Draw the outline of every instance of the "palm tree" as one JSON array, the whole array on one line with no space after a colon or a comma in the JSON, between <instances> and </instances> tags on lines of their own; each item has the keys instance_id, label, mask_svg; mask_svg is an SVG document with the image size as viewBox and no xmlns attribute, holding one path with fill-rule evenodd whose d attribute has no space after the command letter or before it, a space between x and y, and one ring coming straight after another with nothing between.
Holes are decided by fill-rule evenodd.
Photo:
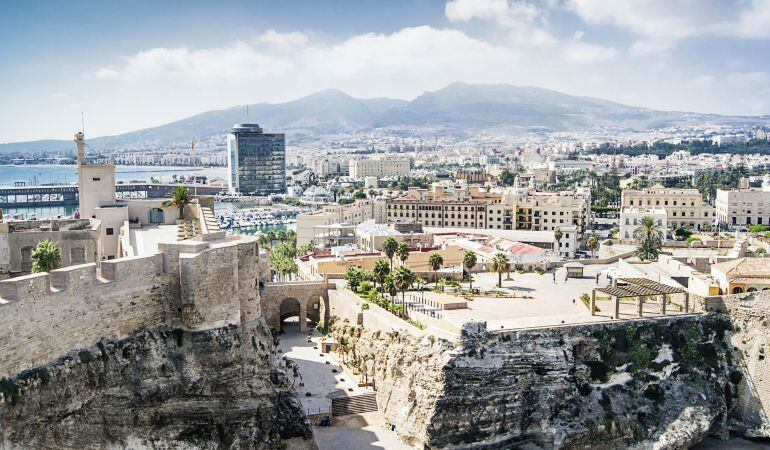
<instances>
[{"instance_id":1,"label":"palm tree","mask_svg":"<svg viewBox=\"0 0 770 450\"><path fill-rule=\"evenodd\" d=\"M390 261L390 270L393 271L393 258L396 253L398 246L398 242L391 235L383 242L383 250L386 255Z\"/></svg>"},{"instance_id":2,"label":"palm tree","mask_svg":"<svg viewBox=\"0 0 770 450\"><path fill-rule=\"evenodd\" d=\"M384 289L384 284L386 278L390 272L390 268L388 262L383 259L378 259L375 263L373 270L374 279L376 283L380 284L380 287Z\"/></svg>"},{"instance_id":3,"label":"palm tree","mask_svg":"<svg viewBox=\"0 0 770 450\"><path fill-rule=\"evenodd\" d=\"M396 252L396 255L399 259L401 261L402 265L405 263L409 256L409 248L407 244L403 242L398 245Z\"/></svg>"},{"instance_id":4,"label":"palm tree","mask_svg":"<svg viewBox=\"0 0 770 450\"><path fill-rule=\"evenodd\" d=\"M266 235L269 243L269 247L272 247L272 243L276 240L277 240L275 231L271 230L266 233Z\"/></svg>"},{"instance_id":5,"label":"palm tree","mask_svg":"<svg viewBox=\"0 0 770 450\"><path fill-rule=\"evenodd\" d=\"M477 255L472 251L467 251L464 255L463 262L464 266L468 268L469 272L469 288L472 292L472 283L473 279L472 274L472 270L475 266L477 262Z\"/></svg>"},{"instance_id":6,"label":"palm tree","mask_svg":"<svg viewBox=\"0 0 770 450\"><path fill-rule=\"evenodd\" d=\"M409 289L416 279L416 277L412 271L408 268L404 266L400 266L394 274L393 278L396 288L402 292L402 305L405 304L405 291Z\"/></svg>"},{"instance_id":7,"label":"palm tree","mask_svg":"<svg viewBox=\"0 0 770 450\"><path fill-rule=\"evenodd\" d=\"M185 187L180 185L175 188L170 195L170 199L163 202L162 205L165 208L174 206L179 208L179 220L183 219L184 207L191 202L191 198Z\"/></svg>"},{"instance_id":8,"label":"palm tree","mask_svg":"<svg viewBox=\"0 0 770 450\"><path fill-rule=\"evenodd\" d=\"M415 283L417 287L421 292L421 297L424 301L424 293L423 289L426 284L426 280L425 279L420 277L421 278L416 278Z\"/></svg>"},{"instance_id":9,"label":"palm tree","mask_svg":"<svg viewBox=\"0 0 770 450\"><path fill-rule=\"evenodd\" d=\"M560 241L563 235L563 233L560 228L561 227L556 227L553 232L553 233L555 240L555 251L559 252L560 245Z\"/></svg>"},{"instance_id":10,"label":"palm tree","mask_svg":"<svg viewBox=\"0 0 770 450\"><path fill-rule=\"evenodd\" d=\"M429 265L434 272L436 272L440 269L444 262L441 254L437 252L434 252L430 254L429 259ZM436 277L437 279L437 274Z\"/></svg>"},{"instance_id":11,"label":"palm tree","mask_svg":"<svg viewBox=\"0 0 770 450\"><path fill-rule=\"evenodd\" d=\"M384 290L389 294L391 298L391 303L397 293L398 289L394 280L394 273L389 273L385 279L384 286Z\"/></svg>"},{"instance_id":12,"label":"palm tree","mask_svg":"<svg viewBox=\"0 0 770 450\"><path fill-rule=\"evenodd\" d=\"M593 257L594 259L595 255L594 253L599 244L599 238L598 234L594 232L589 237L586 243L587 248L592 252L592 259Z\"/></svg>"},{"instance_id":13,"label":"palm tree","mask_svg":"<svg viewBox=\"0 0 770 450\"><path fill-rule=\"evenodd\" d=\"M32 273L49 272L60 267L61 259L60 250L53 241L45 240L37 244L31 253L32 265Z\"/></svg>"},{"instance_id":14,"label":"palm tree","mask_svg":"<svg viewBox=\"0 0 770 450\"><path fill-rule=\"evenodd\" d=\"M287 240L288 240L288 236L286 232L287 231L282 230L278 230L275 235L277 240L283 242Z\"/></svg>"},{"instance_id":15,"label":"palm tree","mask_svg":"<svg viewBox=\"0 0 770 450\"><path fill-rule=\"evenodd\" d=\"M259 246L262 248L266 249L270 248L270 243L268 238L266 234L262 233L263 234L260 234L258 238Z\"/></svg>"},{"instance_id":16,"label":"palm tree","mask_svg":"<svg viewBox=\"0 0 770 450\"><path fill-rule=\"evenodd\" d=\"M653 260L657 259L661 249L663 237L663 233L660 226L656 225L654 220L651 216L646 216L641 219L641 226L635 230L634 234L637 240L637 247L635 254L641 261L649 260Z\"/></svg>"},{"instance_id":17,"label":"palm tree","mask_svg":"<svg viewBox=\"0 0 770 450\"><path fill-rule=\"evenodd\" d=\"M495 255L493 259L490 267L492 271L498 273L498 287L502 287L502 274L505 273L510 272L510 262L506 254L500 252Z\"/></svg>"}]
</instances>

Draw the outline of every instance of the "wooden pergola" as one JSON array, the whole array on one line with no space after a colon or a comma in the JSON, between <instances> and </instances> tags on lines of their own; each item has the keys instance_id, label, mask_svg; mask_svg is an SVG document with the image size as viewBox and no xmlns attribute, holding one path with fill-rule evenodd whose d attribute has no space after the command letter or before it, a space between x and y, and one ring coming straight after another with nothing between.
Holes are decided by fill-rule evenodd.
<instances>
[{"instance_id":1,"label":"wooden pergola","mask_svg":"<svg viewBox=\"0 0 770 450\"><path fill-rule=\"evenodd\" d=\"M635 298L637 302L638 317L643 317L643 301L645 297L656 296L661 296L661 311L662 315L666 315L666 300L665 296L671 294L684 294L684 313L689 312L689 294L685 289L675 287L644 278L616 278L610 286L595 288L592 292L590 304L591 316L595 315L596 309L596 291L601 292L610 296L614 301L614 311L613 318L619 319L620 301L621 298Z\"/></svg>"}]
</instances>

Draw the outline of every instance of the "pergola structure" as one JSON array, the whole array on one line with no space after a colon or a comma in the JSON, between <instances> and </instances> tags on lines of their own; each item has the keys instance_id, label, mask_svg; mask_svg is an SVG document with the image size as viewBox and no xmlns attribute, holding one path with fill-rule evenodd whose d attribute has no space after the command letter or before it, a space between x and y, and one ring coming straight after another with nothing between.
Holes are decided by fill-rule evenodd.
<instances>
[{"instance_id":1,"label":"pergola structure","mask_svg":"<svg viewBox=\"0 0 770 450\"><path fill-rule=\"evenodd\" d=\"M636 298L639 317L643 317L643 301L645 297L656 296L661 296L661 311L662 315L666 315L666 300L665 296L671 294L684 294L684 313L689 312L689 293L684 289L675 287L644 278L616 278L610 286L595 288L592 292L590 304L591 316L595 315L596 307L596 291L607 294L614 299L614 311L613 318L619 319L620 298Z\"/></svg>"}]
</instances>

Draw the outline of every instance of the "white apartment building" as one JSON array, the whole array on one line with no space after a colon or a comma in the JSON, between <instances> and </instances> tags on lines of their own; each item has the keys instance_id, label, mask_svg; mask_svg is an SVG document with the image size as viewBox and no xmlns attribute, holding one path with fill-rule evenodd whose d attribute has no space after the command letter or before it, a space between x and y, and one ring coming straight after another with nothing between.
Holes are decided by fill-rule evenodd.
<instances>
[{"instance_id":1,"label":"white apartment building","mask_svg":"<svg viewBox=\"0 0 770 450\"><path fill-rule=\"evenodd\" d=\"M766 177L762 188L737 189L717 190L715 202L716 217L719 228L734 229L746 227L753 225L770 225L770 179Z\"/></svg>"},{"instance_id":2,"label":"white apartment building","mask_svg":"<svg viewBox=\"0 0 770 450\"><path fill-rule=\"evenodd\" d=\"M313 241L316 234L316 227L341 224L354 226L373 219L375 223L385 223L386 219L386 208L385 201L381 200L370 200L360 199L349 205L327 205L318 210L297 216L297 245L301 246Z\"/></svg>"},{"instance_id":3,"label":"white apartment building","mask_svg":"<svg viewBox=\"0 0 770 450\"><path fill-rule=\"evenodd\" d=\"M352 178L361 178L369 176L374 176L380 178L398 176L406 176L410 173L411 162L410 158L398 157L375 158L369 157L367 158L357 158L349 160L349 176Z\"/></svg>"},{"instance_id":4,"label":"white apartment building","mask_svg":"<svg viewBox=\"0 0 770 450\"><path fill-rule=\"evenodd\" d=\"M618 237L621 239L635 239L637 229L641 226L641 222L644 217L652 217L655 224L660 227L665 239L668 234L668 225L667 221L668 217L668 212L663 208L628 207L621 210L620 217L620 227Z\"/></svg>"},{"instance_id":5,"label":"white apartment building","mask_svg":"<svg viewBox=\"0 0 770 450\"><path fill-rule=\"evenodd\" d=\"M708 226L713 225L715 219L713 207L703 202L702 194L696 189L666 188L661 185L656 185L649 188L638 190L623 189L621 196L621 210L628 208L633 208L654 210L661 209L665 210L667 214L667 226L673 229L683 227L701 230Z\"/></svg>"}]
</instances>

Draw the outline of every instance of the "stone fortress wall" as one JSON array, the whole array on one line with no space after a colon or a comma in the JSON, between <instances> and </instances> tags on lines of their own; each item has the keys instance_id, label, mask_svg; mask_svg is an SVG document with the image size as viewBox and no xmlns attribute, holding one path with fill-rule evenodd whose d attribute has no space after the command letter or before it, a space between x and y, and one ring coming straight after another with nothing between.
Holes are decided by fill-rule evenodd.
<instances>
[{"instance_id":1,"label":"stone fortress wall","mask_svg":"<svg viewBox=\"0 0 770 450\"><path fill-rule=\"evenodd\" d=\"M702 299L706 312L685 315L527 329L486 332L484 323L466 323L458 339L444 340L434 332L416 331L406 323L394 324L374 320L379 311L372 306L363 313L358 305L342 309L335 293L330 293L330 317L334 316L333 335L350 336L352 354L375 387L381 412L408 444L441 448L496 448L536 443L544 446L615 448L641 443L669 448L688 448L709 433L733 431L746 436L770 437L770 378L766 356L769 337L770 291Z\"/></svg>"},{"instance_id":2,"label":"stone fortress wall","mask_svg":"<svg viewBox=\"0 0 770 450\"><path fill-rule=\"evenodd\" d=\"M210 329L256 319L261 316L258 288L258 249L256 239L247 236L216 243L194 242L190 241L161 245L161 253L150 256L101 261L101 270L91 263L0 281L0 366L0 377L10 376L46 363L74 349L89 347L102 338L122 339L138 329L166 325L192 330Z\"/></svg>"}]
</instances>

